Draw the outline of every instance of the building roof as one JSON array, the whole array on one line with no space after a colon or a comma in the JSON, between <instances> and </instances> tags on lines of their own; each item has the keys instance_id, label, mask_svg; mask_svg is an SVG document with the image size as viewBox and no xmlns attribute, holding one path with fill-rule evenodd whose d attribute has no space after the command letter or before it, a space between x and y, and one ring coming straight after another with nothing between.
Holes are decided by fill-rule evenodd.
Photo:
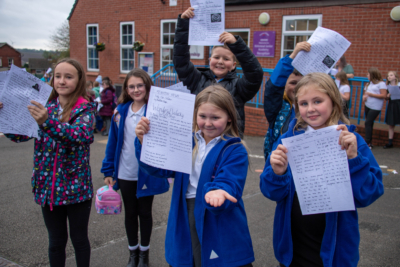
<instances>
[{"instance_id":1,"label":"building roof","mask_svg":"<svg viewBox=\"0 0 400 267\"><path fill-rule=\"evenodd\" d=\"M32 69L47 69L52 66L51 65L52 63L46 59L42 58L29 58L28 60L29 64L29 68Z\"/></svg>"},{"instance_id":2,"label":"building roof","mask_svg":"<svg viewBox=\"0 0 400 267\"><path fill-rule=\"evenodd\" d=\"M14 49L17 53L22 54L14 48L12 46L5 42L1 42L0 44L0 48L6 45L13 49L13 51Z\"/></svg>"},{"instance_id":3,"label":"building roof","mask_svg":"<svg viewBox=\"0 0 400 267\"><path fill-rule=\"evenodd\" d=\"M71 20L70 19L73 13L78 2L78 0L75 0L75 1L69 15L67 19L67 20Z\"/></svg>"}]
</instances>

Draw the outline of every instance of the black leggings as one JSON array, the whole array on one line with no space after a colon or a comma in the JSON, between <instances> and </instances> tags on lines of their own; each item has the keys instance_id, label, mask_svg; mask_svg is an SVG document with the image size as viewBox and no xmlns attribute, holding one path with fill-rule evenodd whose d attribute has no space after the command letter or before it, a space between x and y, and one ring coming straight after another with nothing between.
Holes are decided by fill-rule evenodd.
<instances>
[{"instance_id":1,"label":"black leggings","mask_svg":"<svg viewBox=\"0 0 400 267\"><path fill-rule=\"evenodd\" d=\"M150 243L150 239L152 231L153 222L152 215L152 205L154 196L150 196L142 197L138 199L136 195L137 191L137 181L130 181L119 179L118 182L120 187L124 205L125 215L125 226L128 239L129 246L135 246L139 243L138 240L138 216L140 221L140 231L141 239L140 246L148 246Z\"/></svg>"},{"instance_id":2,"label":"black leggings","mask_svg":"<svg viewBox=\"0 0 400 267\"><path fill-rule=\"evenodd\" d=\"M67 219L68 219L69 225L70 237L75 251L76 267L89 267L91 250L88 235L88 225L91 208L92 200L88 200L80 203L68 205L57 206L53 206L53 211L51 211L49 205L42 206L42 212L45 224L48 231L49 241L49 249L48 249L50 264L51 267L61 267L65 266L66 256L65 250L68 239Z\"/></svg>"},{"instance_id":3,"label":"black leggings","mask_svg":"<svg viewBox=\"0 0 400 267\"><path fill-rule=\"evenodd\" d=\"M380 112L380 110L375 110L371 109L366 106L364 106L366 120L365 121L365 140L367 144L371 144L372 142L372 137L374 121L378 116Z\"/></svg>"}]
</instances>

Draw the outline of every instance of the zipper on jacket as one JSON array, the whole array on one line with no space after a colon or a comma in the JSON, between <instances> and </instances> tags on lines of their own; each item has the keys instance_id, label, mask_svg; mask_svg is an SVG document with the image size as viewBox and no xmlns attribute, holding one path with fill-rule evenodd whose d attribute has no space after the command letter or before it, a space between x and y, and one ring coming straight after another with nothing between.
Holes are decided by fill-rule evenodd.
<instances>
[{"instance_id":1,"label":"zipper on jacket","mask_svg":"<svg viewBox=\"0 0 400 267\"><path fill-rule=\"evenodd\" d=\"M56 177L57 161L57 155L59 146L58 142L57 144L55 156L55 160L53 168L53 173L52 184L51 197L50 208L51 212L53 210L54 196L55 179Z\"/></svg>"}]
</instances>

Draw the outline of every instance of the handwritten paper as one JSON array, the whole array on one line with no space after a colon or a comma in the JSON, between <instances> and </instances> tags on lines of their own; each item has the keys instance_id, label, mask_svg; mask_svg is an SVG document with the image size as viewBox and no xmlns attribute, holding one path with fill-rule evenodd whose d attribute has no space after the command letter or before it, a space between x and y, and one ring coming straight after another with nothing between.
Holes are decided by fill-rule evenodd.
<instances>
[{"instance_id":1,"label":"handwritten paper","mask_svg":"<svg viewBox=\"0 0 400 267\"><path fill-rule=\"evenodd\" d=\"M347 155L338 143L340 132L336 130L337 125L298 135L293 137L282 139L282 143L288 150L288 160L292 172L301 209L303 215L351 210L355 210L349 171Z\"/></svg>"},{"instance_id":2,"label":"handwritten paper","mask_svg":"<svg viewBox=\"0 0 400 267\"><path fill-rule=\"evenodd\" d=\"M396 100L400 99L400 87L397 85L398 86L388 85L387 88L390 94L390 99L392 100Z\"/></svg>"},{"instance_id":3,"label":"handwritten paper","mask_svg":"<svg viewBox=\"0 0 400 267\"><path fill-rule=\"evenodd\" d=\"M293 61L292 66L298 70L301 74L305 75L309 73L316 72L329 73L336 63L346 51L351 44L348 40L338 33L329 29L318 27L307 42L311 43L311 48L310 52L300 51Z\"/></svg>"},{"instance_id":4,"label":"handwritten paper","mask_svg":"<svg viewBox=\"0 0 400 267\"><path fill-rule=\"evenodd\" d=\"M0 131L6 133L18 134L33 137L38 137L38 124L30 114L27 106L32 105L29 100L34 100L45 106L52 89L52 87L31 74L24 71L16 66L12 65L10 71L8 72L1 97L1 102L3 103L3 107L0 111Z\"/></svg>"},{"instance_id":5,"label":"handwritten paper","mask_svg":"<svg viewBox=\"0 0 400 267\"><path fill-rule=\"evenodd\" d=\"M174 91L152 86L150 92L146 116L150 121L150 131L144 136L141 156L140 160L145 163L154 167L191 174L192 164L192 125L195 99L195 95Z\"/></svg>"},{"instance_id":6,"label":"handwritten paper","mask_svg":"<svg viewBox=\"0 0 400 267\"><path fill-rule=\"evenodd\" d=\"M4 86L8 71L3 71L1 72L0 73L0 103L1 101L1 97Z\"/></svg>"},{"instance_id":7,"label":"handwritten paper","mask_svg":"<svg viewBox=\"0 0 400 267\"><path fill-rule=\"evenodd\" d=\"M189 20L189 45L207 45L205 46L222 45L218 41L219 37L225 30L225 0L190 0L191 5L194 9L195 16Z\"/></svg>"},{"instance_id":8,"label":"handwritten paper","mask_svg":"<svg viewBox=\"0 0 400 267\"><path fill-rule=\"evenodd\" d=\"M190 95L190 90L187 89L187 86L183 85L183 82L180 82L171 86L165 88L168 89L173 90L185 93L189 93Z\"/></svg>"}]
</instances>

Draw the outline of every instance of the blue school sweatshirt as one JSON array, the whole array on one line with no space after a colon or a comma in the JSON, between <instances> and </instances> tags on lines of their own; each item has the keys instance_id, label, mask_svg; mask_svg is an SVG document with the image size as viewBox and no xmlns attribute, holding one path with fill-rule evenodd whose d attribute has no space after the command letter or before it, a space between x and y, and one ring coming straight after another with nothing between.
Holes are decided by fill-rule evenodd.
<instances>
[{"instance_id":1,"label":"blue school sweatshirt","mask_svg":"<svg viewBox=\"0 0 400 267\"><path fill-rule=\"evenodd\" d=\"M120 157L121 152L124 139L124 128L125 122L130 106L133 101L130 101L126 103L118 105L117 110L120 115L119 126L118 126L114 119L115 114L112 117L110 130L104 158L102 164L101 172L107 177L110 176L118 182L112 187L116 190L119 190L118 177L118 173ZM168 181L152 177L140 170L139 168L137 188L137 198L164 193L169 190L169 185ZM136 160L136 158L132 158L132 160Z\"/></svg>"},{"instance_id":2,"label":"blue school sweatshirt","mask_svg":"<svg viewBox=\"0 0 400 267\"><path fill-rule=\"evenodd\" d=\"M245 265L254 261L254 253L242 197L248 168L248 154L244 146L240 142L240 138L232 138L225 136L209 153L204 162L197 189L194 211L198 236L201 244L202 266L211 267L232 267ZM139 167L150 175L162 178L175 177L165 243L165 254L167 262L174 267L193 267L193 258L186 200L186 193L189 182L189 174L165 170L152 167L139 161ZM208 191L222 189L237 199L237 203L226 200L221 207L215 208L206 203L205 196ZM140 142L136 138L136 157L140 159L141 147Z\"/></svg>"},{"instance_id":3,"label":"blue school sweatshirt","mask_svg":"<svg viewBox=\"0 0 400 267\"><path fill-rule=\"evenodd\" d=\"M293 246L291 234L291 212L295 190L295 186L289 165L286 173L280 176L274 173L270 164L270 157L269 155L264 170L260 177L260 188L265 197L277 202L274 221L273 238L273 244L275 256L280 263L289 266L293 258ZM357 210L353 211L348 211L325 213L326 224L320 252L320 256L323 262L324 267L336 267L357 266L359 259L359 249L360 237L358 223L358 215ZM358 157L348 160L352 188L355 206L357 208L365 207L371 204L380 197L384 193L384 189L382 181L382 172L371 151L361 136L355 132L356 127L353 125L347 126L348 130L356 135L358 150ZM294 119L290 124L287 132L281 136L279 140L274 144L273 151L280 144L282 144L281 139L304 133L304 130L296 131L293 129L298 119Z\"/></svg>"}]
</instances>

